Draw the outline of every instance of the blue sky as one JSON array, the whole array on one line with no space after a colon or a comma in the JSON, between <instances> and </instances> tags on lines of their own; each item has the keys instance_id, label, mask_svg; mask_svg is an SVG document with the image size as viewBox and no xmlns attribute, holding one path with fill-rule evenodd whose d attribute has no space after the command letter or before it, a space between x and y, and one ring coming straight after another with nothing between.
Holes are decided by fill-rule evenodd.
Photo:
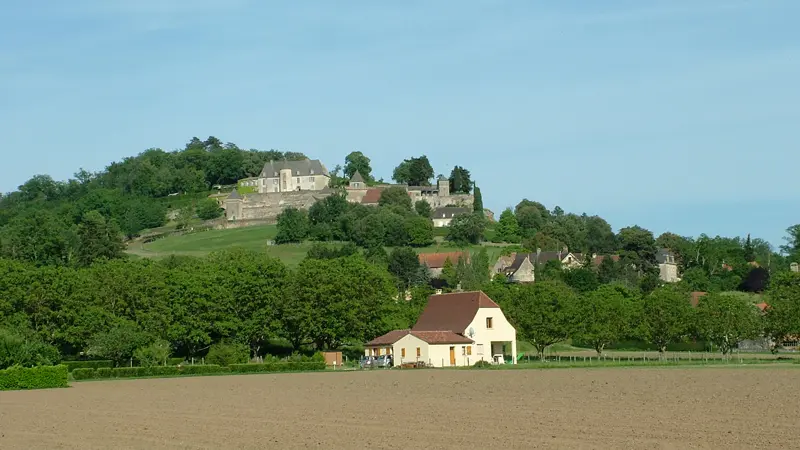
<instances>
[{"instance_id":1,"label":"blue sky","mask_svg":"<svg viewBox=\"0 0 800 450\"><path fill-rule=\"evenodd\" d=\"M458 163L470 169L483 191L486 206L498 212L525 197L570 211L602 215L615 229L637 223L657 233L743 235L749 232L780 245L786 227L800 221L800 29L798 0L542 1L374 1L124 0L5 1L0 45L0 114L5 148L0 166L0 191L11 191L35 173L46 173L63 180L82 167L92 171L151 147L178 149L193 136L215 136L248 148L300 151L333 167L352 149L371 156L376 173L389 179L393 166L406 157L428 154L438 174Z\"/></svg>"}]
</instances>

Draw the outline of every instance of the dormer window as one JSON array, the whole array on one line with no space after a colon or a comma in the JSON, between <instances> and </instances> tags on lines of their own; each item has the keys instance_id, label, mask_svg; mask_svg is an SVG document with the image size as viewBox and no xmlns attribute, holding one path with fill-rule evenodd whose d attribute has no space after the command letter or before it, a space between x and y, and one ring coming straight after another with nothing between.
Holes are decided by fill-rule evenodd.
<instances>
[{"instance_id":1,"label":"dormer window","mask_svg":"<svg viewBox=\"0 0 800 450\"><path fill-rule=\"evenodd\" d=\"M312 169L310 169L310 174L313 175L314 174L314 170Z\"/></svg>"}]
</instances>

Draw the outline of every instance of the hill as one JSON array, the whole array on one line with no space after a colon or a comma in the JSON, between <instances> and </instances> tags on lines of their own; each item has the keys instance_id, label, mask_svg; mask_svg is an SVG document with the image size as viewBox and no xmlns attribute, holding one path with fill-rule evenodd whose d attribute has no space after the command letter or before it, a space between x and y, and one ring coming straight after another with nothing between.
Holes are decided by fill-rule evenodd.
<instances>
[{"instance_id":1,"label":"hill","mask_svg":"<svg viewBox=\"0 0 800 450\"><path fill-rule=\"evenodd\" d=\"M158 259L172 255L193 256L197 257L204 256L214 251L237 248L244 248L252 250L263 251L267 254L281 260L288 265L293 266L299 263L306 255L313 243L309 242L275 245L267 244L277 236L277 227L273 225L265 225L231 229L211 230L190 233L169 235L146 243L141 240L137 240L129 243L126 249L127 253L141 257ZM482 247L486 248L491 261L497 260L505 246L497 244L487 244L482 246L469 246L465 249L475 252ZM415 249L417 253L426 253L454 251L459 248L443 243L438 243L434 245ZM330 243L330 245L343 245L340 243Z\"/></svg>"}]
</instances>

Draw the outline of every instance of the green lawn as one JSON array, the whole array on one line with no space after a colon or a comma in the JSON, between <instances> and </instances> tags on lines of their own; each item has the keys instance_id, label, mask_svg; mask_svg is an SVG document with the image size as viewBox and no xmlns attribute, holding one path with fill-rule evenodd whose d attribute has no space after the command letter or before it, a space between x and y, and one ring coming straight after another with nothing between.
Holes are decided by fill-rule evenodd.
<instances>
[{"instance_id":1,"label":"green lawn","mask_svg":"<svg viewBox=\"0 0 800 450\"><path fill-rule=\"evenodd\" d=\"M204 231L190 234L170 236L145 244L138 242L130 245L127 252L137 257L161 258L171 255L204 256L214 251L239 247L262 251L280 259L289 265L296 265L303 259L313 243L305 242L300 244L266 245L277 235L277 229L275 225L265 225L233 229ZM461 250L444 242L437 242L437 244L417 249L417 253L455 252ZM491 264L502 254L503 246L485 244ZM467 249L474 253L478 251L482 246L472 246Z\"/></svg>"}]
</instances>

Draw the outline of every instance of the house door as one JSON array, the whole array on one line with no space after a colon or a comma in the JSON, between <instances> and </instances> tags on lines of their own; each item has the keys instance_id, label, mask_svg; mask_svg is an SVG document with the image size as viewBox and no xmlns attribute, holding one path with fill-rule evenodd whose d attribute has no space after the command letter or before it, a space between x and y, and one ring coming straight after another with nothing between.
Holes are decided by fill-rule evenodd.
<instances>
[{"instance_id":1,"label":"house door","mask_svg":"<svg viewBox=\"0 0 800 450\"><path fill-rule=\"evenodd\" d=\"M450 352L450 364L451 366L455 366L456 360L455 349L456 348L452 346L449 348Z\"/></svg>"}]
</instances>

